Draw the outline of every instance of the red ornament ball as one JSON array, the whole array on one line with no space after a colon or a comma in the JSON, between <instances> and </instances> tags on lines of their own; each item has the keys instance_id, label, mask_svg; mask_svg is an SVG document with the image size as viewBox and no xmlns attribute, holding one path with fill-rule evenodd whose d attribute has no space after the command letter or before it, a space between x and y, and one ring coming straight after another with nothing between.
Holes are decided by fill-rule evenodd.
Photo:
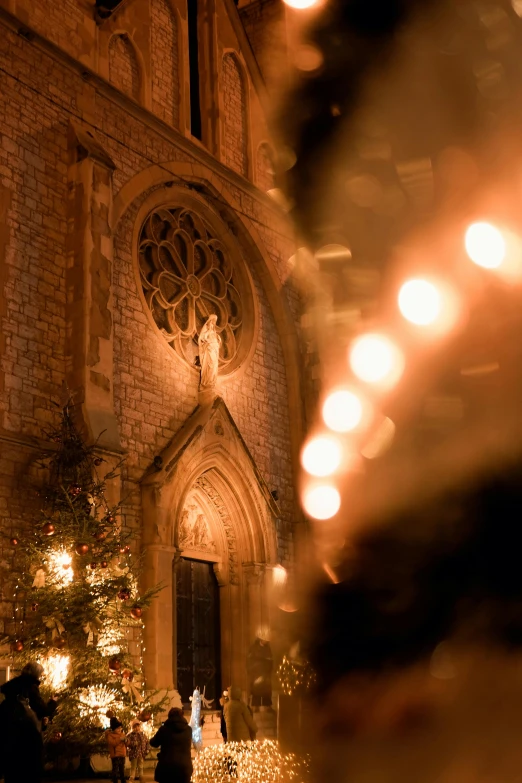
<instances>
[{"instance_id":1,"label":"red ornament ball","mask_svg":"<svg viewBox=\"0 0 522 783\"><path fill-rule=\"evenodd\" d=\"M62 637L60 636L56 638L55 639L53 643L55 648L60 650L64 648L66 644L66 640Z\"/></svg>"},{"instance_id":2,"label":"red ornament ball","mask_svg":"<svg viewBox=\"0 0 522 783\"><path fill-rule=\"evenodd\" d=\"M109 669L111 672L116 673L120 671L121 667L121 663L120 659L116 657L112 657L109 661L108 663Z\"/></svg>"},{"instance_id":3,"label":"red ornament ball","mask_svg":"<svg viewBox=\"0 0 522 783\"><path fill-rule=\"evenodd\" d=\"M42 533L47 536L50 536L54 534L55 530L54 526L51 522L47 522L43 525L42 529Z\"/></svg>"},{"instance_id":4,"label":"red ornament ball","mask_svg":"<svg viewBox=\"0 0 522 783\"><path fill-rule=\"evenodd\" d=\"M117 596L121 601L125 601L129 599L131 594L129 589L123 588L118 592Z\"/></svg>"},{"instance_id":5,"label":"red ornament ball","mask_svg":"<svg viewBox=\"0 0 522 783\"><path fill-rule=\"evenodd\" d=\"M122 677L132 682L134 675L131 669L125 668L122 672Z\"/></svg>"},{"instance_id":6,"label":"red ornament ball","mask_svg":"<svg viewBox=\"0 0 522 783\"><path fill-rule=\"evenodd\" d=\"M78 543L75 548L76 553L79 555L83 556L87 554L89 550L89 545L85 543Z\"/></svg>"},{"instance_id":7,"label":"red ornament ball","mask_svg":"<svg viewBox=\"0 0 522 783\"><path fill-rule=\"evenodd\" d=\"M116 714L114 710L109 709L106 713L106 717L109 719L115 718L116 716Z\"/></svg>"},{"instance_id":8,"label":"red ornament ball","mask_svg":"<svg viewBox=\"0 0 522 783\"><path fill-rule=\"evenodd\" d=\"M15 652L21 652L24 648L24 644L21 640L17 640L12 643L11 644L11 650Z\"/></svg>"},{"instance_id":9,"label":"red ornament ball","mask_svg":"<svg viewBox=\"0 0 522 783\"><path fill-rule=\"evenodd\" d=\"M147 722L151 719L152 715L152 713L148 710L144 710L139 714L138 719L142 722Z\"/></svg>"},{"instance_id":10,"label":"red ornament ball","mask_svg":"<svg viewBox=\"0 0 522 783\"><path fill-rule=\"evenodd\" d=\"M109 532L103 529L99 529L93 534L95 538L97 541L101 541L105 540Z\"/></svg>"},{"instance_id":11,"label":"red ornament ball","mask_svg":"<svg viewBox=\"0 0 522 783\"><path fill-rule=\"evenodd\" d=\"M10 540L10 544L13 546L17 546L19 543L19 539L15 537L12 537Z\"/></svg>"},{"instance_id":12,"label":"red ornament ball","mask_svg":"<svg viewBox=\"0 0 522 783\"><path fill-rule=\"evenodd\" d=\"M106 522L109 524L113 524L115 522L115 518L112 514L108 514L106 518Z\"/></svg>"},{"instance_id":13,"label":"red ornament ball","mask_svg":"<svg viewBox=\"0 0 522 783\"><path fill-rule=\"evenodd\" d=\"M90 564L90 568L93 570L97 568L97 563L95 562L91 562Z\"/></svg>"},{"instance_id":14,"label":"red ornament ball","mask_svg":"<svg viewBox=\"0 0 522 783\"><path fill-rule=\"evenodd\" d=\"M100 466L104 460L101 458L98 457L94 459L94 465L96 466Z\"/></svg>"},{"instance_id":15,"label":"red ornament ball","mask_svg":"<svg viewBox=\"0 0 522 783\"><path fill-rule=\"evenodd\" d=\"M108 564L107 561L103 561L100 563L100 567L103 569L107 568Z\"/></svg>"},{"instance_id":16,"label":"red ornament ball","mask_svg":"<svg viewBox=\"0 0 522 783\"><path fill-rule=\"evenodd\" d=\"M78 496L81 493L82 489L80 485L78 484L72 484L69 488L69 494L74 497Z\"/></svg>"},{"instance_id":17,"label":"red ornament ball","mask_svg":"<svg viewBox=\"0 0 522 783\"><path fill-rule=\"evenodd\" d=\"M54 743L58 743L62 738L62 733L60 732L56 732L52 734L50 738L50 742Z\"/></svg>"},{"instance_id":18,"label":"red ornament ball","mask_svg":"<svg viewBox=\"0 0 522 783\"><path fill-rule=\"evenodd\" d=\"M142 608L138 606L133 606L130 612L131 616L135 619L139 619L142 615Z\"/></svg>"}]
</instances>

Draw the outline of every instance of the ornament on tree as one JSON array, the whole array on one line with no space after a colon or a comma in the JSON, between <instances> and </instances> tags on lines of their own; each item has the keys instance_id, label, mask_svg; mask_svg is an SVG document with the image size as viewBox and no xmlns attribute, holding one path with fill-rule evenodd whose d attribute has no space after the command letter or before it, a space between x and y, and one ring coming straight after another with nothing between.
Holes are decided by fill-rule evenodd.
<instances>
[{"instance_id":1,"label":"ornament on tree","mask_svg":"<svg viewBox=\"0 0 522 783\"><path fill-rule=\"evenodd\" d=\"M90 568L93 570L97 568L97 563L95 562L91 562L90 564Z\"/></svg>"},{"instance_id":2,"label":"ornament on tree","mask_svg":"<svg viewBox=\"0 0 522 783\"><path fill-rule=\"evenodd\" d=\"M18 546L19 542L19 539L16 537L12 537L10 540L10 544L15 547Z\"/></svg>"},{"instance_id":3,"label":"ornament on tree","mask_svg":"<svg viewBox=\"0 0 522 783\"><path fill-rule=\"evenodd\" d=\"M117 596L121 601L125 601L129 599L131 595L131 594L130 590L126 588L122 588L118 593Z\"/></svg>"},{"instance_id":4,"label":"ornament on tree","mask_svg":"<svg viewBox=\"0 0 522 783\"><path fill-rule=\"evenodd\" d=\"M87 554L89 550L89 545L81 542L76 544L75 549L76 553L81 556L83 556Z\"/></svg>"},{"instance_id":5,"label":"ornament on tree","mask_svg":"<svg viewBox=\"0 0 522 783\"><path fill-rule=\"evenodd\" d=\"M105 561L101 561L100 566L103 570L104 569L108 567L108 565L107 561L103 560Z\"/></svg>"},{"instance_id":6,"label":"ornament on tree","mask_svg":"<svg viewBox=\"0 0 522 783\"><path fill-rule=\"evenodd\" d=\"M132 681L134 676L134 675L131 669L126 668L122 670L122 678L127 680Z\"/></svg>"},{"instance_id":7,"label":"ornament on tree","mask_svg":"<svg viewBox=\"0 0 522 783\"><path fill-rule=\"evenodd\" d=\"M129 695L131 702L136 701L137 705L143 702L143 697L140 690L140 684L141 684L138 680L134 681L134 676L130 670L126 669L123 673L122 680L122 688L123 692ZM128 677L124 676L126 671L131 675Z\"/></svg>"},{"instance_id":8,"label":"ornament on tree","mask_svg":"<svg viewBox=\"0 0 522 783\"><path fill-rule=\"evenodd\" d=\"M44 535L49 536L53 535L55 531L55 527L54 526L51 522L46 522L42 527L42 532Z\"/></svg>"},{"instance_id":9,"label":"ornament on tree","mask_svg":"<svg viewBox=\"0 0 522 783\"><path fill-rule=\"evenodd\" d=\"M35 602L36 603L32 603L31 607L31 611L36 612L38 610L39 604Z\"/></svg>"},{"instance_id":10,"label":"ornament on tree","mask_svg":"<svg viewBox=\"0 0 522 783\"><path fill-rule=\"evenodd\" d=\"M45 571L41 568L36 571L34 579L32 585L33 588L43 588L45 585L45 577L46 579Z\"/></svg>"},{"instance_id":11,"label":"ornament on tree","mask_svg":"<svg viewBox=\"0 0 522 783\"><path fill-rule=\"evenodd\" d=\"M130 546L126 545L122 547L121 547L119 551L122 554L126 554L130 552Z\"/></svg>"},{"instance_id":12,"label":"ornament on tree","mask_svg":"<svg viewBox=\"0 0 522 783\"><path fill-rule=\"evenodd\" d=\"M136 605L132 607L130 612L131 616L135 619L139 619L142 615L142 608Z\"/></svg>"},{"instance_id":13,"label":"ornament on tree","mask_svg":"<svg viewBox=\"0 0 522 783\"><path fill-rule=\"evenodd\" d=\"M10 646L12 651L15 652L22 652L24 648L24 643L20 640L15 640L17 641L12 642Z\"/></svg>"},{"instance_id":14,"label":"ornament on tree","mask_svg":"<svg viewBox=\"0 0 522 783\"><path fill-rule=\"evenodd\" d=\"M50 742L55 743L57 743L61 741L62 737L62 733L60 732L55 732L51 735L50 740Z\"/></svg>"},{"instance_id":15,"label":"ornament on tree","mask_svg":"<svg viewBox=\"0 0 522 783\"><path fill-rule=\"evenodd\" d=\"M105 522L108 524L112 524L115 522L115 518L112 514L108 514L105 519Z\"/></svg>"},{"instance_id":16,"label":"ornament on tree","mask_svg":"<svg viewBox=\"0 0 522 783\"><path fill-rule=\"evenodd\" d=\"M75 497L81 494L82 490L81 486L78 484L72 484L69 488L69 494L73 497Z\"/></svg>"},{"instance_id":17,"label":"ornament on tree","mask_svg":"<svg viewBox=\"0 0 522 783\"><path fill-rule=\"evenodd\" d=\"M59 650L63 649L66 645L66 641L62 636L58 636L54 641L54 647Z\"/></svg>"},{"instance_id":18,"label":"ornament on tree","mask_svg":"<svg viewBox=\"0 0 522 783\"><path fill-rule=\"evenodd\" d=\"M139 721L144 723L150 721L152 716L152 713L148 710L144 709L146 710L142 710L138 716Z\"/></svg>"},{"instance_id":19,"label":"ornament on tree","mask_svg":"<svg viewBox=\"0 0 522 783\"><path fill-rule=\"evenodd\" d=\"M98 541L102 541L106 539L108 534L108 531L102 528L98 530L93 534L95 539Z\"/></svg>"},{"instance_id":20,"label":"ornament on tree","mask_svg":"<svg viewBox=\"0 0 522 783\"><path fill-rule=\"evenodd\" d=\"M108 663L109 669L112 673L116 673L120 671L121 667L121 660L117 657L112 657L109 661Z\"/></svg>"}]
</instances>

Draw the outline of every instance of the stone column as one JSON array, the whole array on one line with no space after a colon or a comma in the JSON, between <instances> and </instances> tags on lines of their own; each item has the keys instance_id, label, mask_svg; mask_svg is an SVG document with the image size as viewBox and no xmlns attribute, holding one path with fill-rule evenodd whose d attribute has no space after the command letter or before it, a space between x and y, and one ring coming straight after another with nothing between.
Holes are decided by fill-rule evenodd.
<instances>
[{"instance_id":1,"label":"stone column","mask_svg":"<svg viewBox=\"0 0 522 783\"><path fill-rule=\"evenodd\" d=\"M70 122L69 145L71 162L68 171L68 181L67 292L66 368L68 385L76 402L81 403L83 419L91 439L98 439L99 447L119 451L120 445L113 395L113 297L112 293L113 241L111 230L113 161L91 132Z\"/></svg>"},{"instance_id":2,"label":"stone column","mask_svg":"<svg viewBox=\"0 0 522 783\"><path fill-rule=\"evenodd\" d=\"M175 669L175 641L173 612L175 587L174 578L174 567L177 551L175 547L162 544L149 544L145 546L144 557L143 584L145 589L159 583L165 587L144 614L144 650L143 655L146 686L151 689L164 688L171 691L174 687Z\"/></svg>"}]
</instances>

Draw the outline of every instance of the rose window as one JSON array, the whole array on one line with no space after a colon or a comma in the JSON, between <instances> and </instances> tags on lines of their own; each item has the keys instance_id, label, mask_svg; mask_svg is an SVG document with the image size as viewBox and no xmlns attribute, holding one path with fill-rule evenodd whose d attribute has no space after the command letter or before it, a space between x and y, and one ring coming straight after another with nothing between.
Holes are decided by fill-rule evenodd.
<instances>
[{"instance_id":1,"label":"rose window","mask_svg":"<svg viewBox=\"0 0 522 783\"><path fill-rule=\"evenodd\" d=\"M222 370L234 360L239 349L243 326L243 312L239 276L233 265L228 248L213 234L208 224L191 210L183 208L160 207L155 209L146 219L139 236L139 261L141 282L145 298L156 325L172 348L192 366L198 353L198 335L203 325L211 314L217 315L217 330L221 337L220 366Z\"/></svg>"}]
</instances>

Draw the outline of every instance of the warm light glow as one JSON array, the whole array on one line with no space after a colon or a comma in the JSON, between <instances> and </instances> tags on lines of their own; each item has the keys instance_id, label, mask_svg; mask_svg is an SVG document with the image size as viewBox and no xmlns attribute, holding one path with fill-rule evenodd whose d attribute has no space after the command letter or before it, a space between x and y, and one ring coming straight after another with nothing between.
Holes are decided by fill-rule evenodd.
<instances>
[{"instance_id":1,"label":"warm light glow","mask_svg":"<svg viewBox=\"0 0 522 783\"><path fill-rule=\"evenodd\" d=\"M341 503L340 495L337 489L332 485L326 484L324 485L316 485L304 491L303 498L303 506L307 514L313 518L320 520L325 520L334 516L339 510Z\"/></svg>"},{"instance_id":2,"label":"warm light glow","mask_svg":"<svg viewBox=\"0 0 522 783\"><path fill-rule=\"evenodd\" d=\"M302 757L292 753L283 753L276 742L271 739L252 742L229 742L209 746L194 755L192 783L228 783L231 779L241 783L280 783L284 781L291 783L304 783L310 779L309 761L306 755ZM302 684L313 685L315 674L311 670L303 675L299 672L299 677L307 680Z\"/></svg>"},{"instance_id":3,"label":"warm light glow","mask_svg":"<svg viewBox=\"0 0 522 783\"><path fill-rule=\"evenodd\" d=\"M272 573L273 584L278 587L286 585L288 575L286 570L282 565L278 565L273 568Z\"/></svg>"},{"instance_id":4,"label":"warm light glow","mask_svg":"<svg viewBox=\"0 0 522 783\"><path fill-rule=\"evenodd\" d=\"M375 459L385 453L391 446L395 437L396 427L394 423L390 418L386 417L372 434L368 441L361 450L361 455L367 459Z\"/></svg>"},{"instance_id":5,"label":"warm light glow","mask_svg":"<svg viewBox=\"0 0 522 783\"><path fill-rule=\"evenodd\" d=\"M323 405L322 413L325 424L331 429L337 432L349 432L356 428L361 422L363 414L363 407L360 398L354 393L347 390L338 390L330 394L326 399Z\"/></svg>"},{"instance_id":6,"label":"warm light glow","mask_svg":"<svg viewBox=\"0 0 522 783\"><path fill-rule=\"evenodd\" d=\"M103 655L108 656L113 656L120 653L124 642L121 629L119 627L111 628L110 625L104 627L98 637L97 646Z\"/></svg>"},{"instance_id":7,"label":"warm light glow","mask_svg":"<svg viewBox=\"0 0 522 783\"><path fill-rule=\"evenodd\" d=\"M284 0L285 3L292 8L302 10L310 8L318 4L319 0Z\"/></svg>"},{"instance_id":8,"label":"warm light glow","mask_svg":"<svg viewBox=\"0 0 522 783\"><path fill-rule=\"evenodd\" d=\"M58 550L49 554L49 570L53 580L61 587L68 585L73 581L74 575L72 567L72 556L64 550Z\"/></svg>"},{"instance_id":9,"label":"warm light glow","mask_svg":"<svg viewBox=\"0 0 522 783\"><path fill-rule=\"evenodd\" d=\"M356 339L352 345L349 356L350 366L357 377L367 383L381 383L390 384L396 381L402 373L404 361L402 354L394 343L384 335L376 334L366 334Z\"/></svg>"},{"instance_id":10,"label":"warm light glow","mask_svg":"<svg viewBox=\"0 0 522 783\"><path fill-rule=\"evenodd\" d=\"M404 283L400 290L398 300L399 308L405 319L418 326L428 326L434 324L441 315L442 307L442 301L441 294L437 286L427 280L421 279L412 279Z\"/></svg>"},{"instance_id":11,"label":"warm light glow","mask_svg":"<svg viewBox=\"0 0 522 783\"><path fill-rule=\"evenodd\" d=\"M506 253L506 242L501 232L494 226L485 222L479 222L471 225L468 229L465 236L465 245L468 255L473 262L482 267L489 269L495 269L499 267L505 259Z\"/></svg>"},{"instance_id":12,"label":"warm light glow","mask_svg":"<svg viewBox=\"0 0 522 783\"><path fill-rule=\"evenodd\" d=\"M58 692L66 686L69 672L70 663L70 659L69 655L51 654L39 661L44 669L45 684L49 686L53 692Z\"/></svg>"},{"instance_id":13,"label":"warm light glow","mask_svg":"<svg viewBox=\"0 0 522 783\"><path fill-rule=\"evenodd\" d=\"M121 701L117 701L118 697L118 692L105 686L90 686L82 691L79 695L80 707L80 715L93 724L105 728L109 728L110 724L110 719L106 717L106 712L111 708L116 712L124 706Z\"/></svg>"},{"instance_id":14,"label":"warm light glow","mask_svg":"<svg viewBox=\"0 0 522 783\"><path fill-rule=\"evenodd\" d=\"M310 440L303 449L301 456L301 461L304 468L310 474L318 477L322 477L330 475L336 471L341 463L342 455L341 445L335 438L327 436L319 436Z\"/></svg>"}]
</instances>

